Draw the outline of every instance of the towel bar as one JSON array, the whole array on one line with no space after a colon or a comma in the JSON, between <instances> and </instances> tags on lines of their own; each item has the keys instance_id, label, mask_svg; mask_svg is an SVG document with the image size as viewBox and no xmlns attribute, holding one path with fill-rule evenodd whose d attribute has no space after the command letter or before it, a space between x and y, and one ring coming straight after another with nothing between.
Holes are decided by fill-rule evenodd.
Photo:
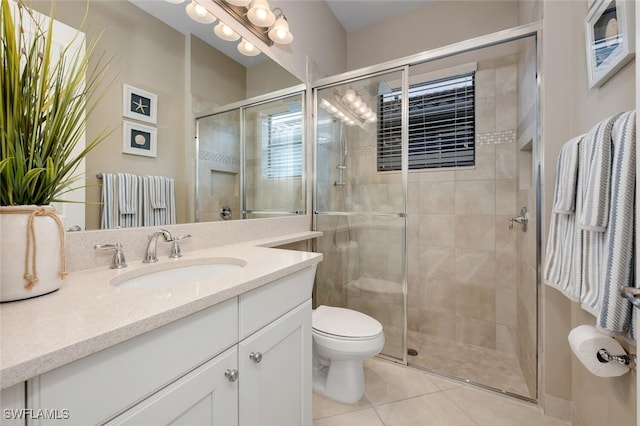
<instances>
[{"instance_id":1,"label":"towel bar","mask_svg":"<svg viewBox=\"0 0 640 426\"><path fill-rule=\"evenodd\" d=\"M625 298L629 300L635 307L640 308L640 288L630 287L623 287L621 290L621 295Z\"/></svg>"}]
</instances>

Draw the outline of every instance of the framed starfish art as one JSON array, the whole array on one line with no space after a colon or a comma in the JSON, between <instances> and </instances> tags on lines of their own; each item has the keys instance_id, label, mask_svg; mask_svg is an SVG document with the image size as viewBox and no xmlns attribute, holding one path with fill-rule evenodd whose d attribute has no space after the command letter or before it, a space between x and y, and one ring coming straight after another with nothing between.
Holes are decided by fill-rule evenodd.
<instances>
[{"instance_id":1,"label":"framed starfish art","mask_svg":"<svg viewBox=\"0 0 640 426\"><path fill-rule=\"evenodd\" d=\"M129 118L142 121L153 124L157 124L157 95L135 87L123 83L123 115Z\"/></svg>"}]
</instances>

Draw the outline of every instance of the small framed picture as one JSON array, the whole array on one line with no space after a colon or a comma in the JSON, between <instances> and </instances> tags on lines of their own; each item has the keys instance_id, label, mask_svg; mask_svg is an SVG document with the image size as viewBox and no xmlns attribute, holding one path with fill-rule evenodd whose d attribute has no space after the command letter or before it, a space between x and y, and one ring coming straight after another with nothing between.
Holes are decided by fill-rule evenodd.
<instances>
[{"instance_id":1,"label":"small framed picture","mask_svg":"<svg viewBox=\"0 0 640 426\"><path fill-rule=\"evenodd\" d=\"M585 20L586 48L589 88L600 87L635 56L635 18L634 1L622 0L595 0Z\"/></svg>"},{"instance_id":2,"label":"small framed picture","mask_svg":"<svg viewBox=\"0 0 640 426\"><path fill-rule=\"evenodd\" d=\"M157 157L157 128L129 121L125 120L123 122L123 146L122 151L123 153L150 157Z\"/></svg>"},{"instance_id":3,"label":"small framed picture","mask_svg":"<svg viewBox=\"0 0 640 426\"><path fill-rule=\"evenodd\" d=\"M157 95L134 87L123 83L123 116L129 118L146 122L153 124L157 124Z\"/></svg>"}]
</instances>

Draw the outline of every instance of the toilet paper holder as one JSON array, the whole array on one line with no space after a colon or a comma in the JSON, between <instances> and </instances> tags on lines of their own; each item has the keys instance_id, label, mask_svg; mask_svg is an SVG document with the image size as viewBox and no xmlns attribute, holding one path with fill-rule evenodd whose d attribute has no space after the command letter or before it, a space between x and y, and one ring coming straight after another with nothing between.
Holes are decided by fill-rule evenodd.
<instances>
[{"instance_id":1,"label":"toilet paper holder","mask_svg":"<svg viewBox=\"0 0 640 426\"><path fill-rule=\"evenodd\" d=\"M623 365L629 368L635 368L637 358L636 354L632 354L614 355L607 350L603 348L597 352L597 359L602 363L615 362L619 364Z\"/></svg>"}]
</instances>

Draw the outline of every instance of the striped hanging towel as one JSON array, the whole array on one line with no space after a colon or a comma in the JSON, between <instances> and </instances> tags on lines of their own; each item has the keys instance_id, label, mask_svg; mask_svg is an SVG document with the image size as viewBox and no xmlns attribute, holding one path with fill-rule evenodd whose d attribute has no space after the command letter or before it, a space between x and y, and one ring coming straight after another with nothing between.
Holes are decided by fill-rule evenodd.
<instances>
[{"instance_id":1,"label":"striped hanging towel","mask_svg":"<svg viewBox=\"0 0 640 426\"><path fill-rule=\"evenodd\" d=\"M636 157L635 134L636 112L626 112L616 120L612 130L613 148L610 187L611 198L608 216L608 226L604 236L605 241L602 259L602 279L599 304L600 308L597 317L597 327L605 333L616 336L623 336L633 342L635 338L632 315L635 311L629 301L620 296L620 288L626 286L635 286L634 268L635 262L635 249L634 245L635 231L635 199Z\"/></svg>"},{"instance_id":2,"label":"striped hanging towel","mask_svg":"<svg viewBox=\"0 0 640 426\"><path fill-rule=\"evenodd\" d=\"M101 203L101 229L112 229L118 227L119 219L119 213L116 193L116 175L111 173L103 173L102 178Z\"/></svg>"},{"instance_id":3,"label":"striped hanging towel","mask_svg":"<svg viewBox=\"0 0 640 426\"><path fill-rule=\"evenodd\" d=\"M152 226L172 224L176 223L175 185L174 180L163 176L145 176L142 178L143 220L145 226Z\"/></svg>"},{"instance_id":4,"label":"striped hanging towel","mask_svg":"<svg viewBox=\"0 0 640 426\"><path fill-rule=\"evenodd\" d=\"M580 282L581 307L594 316L598 316L602 274L602 261L604 253L604 232L608 224L610 188L611 158L611 133L618 114L600 122L589 131L583 140L584 157L580 164L578 179L582 182L582 205L581 214L577 215L578 239L582 241L579 263L581 263Z\"/></svg>"},{"instance_id":5,"label":"striped hanging towel","mask_svg":"<svg viewBox=\"0 0 640 426\"><path fill-rule=\"evenodd\" d=\"M118 195L119 221L118 223L120 227L127 228L140 226L141 222L140 220L138 199L139 185L138 176L130 173L117 173L116 177L118 183L117 187Z\"/></svg>"},{"instance_id":6,"label":"striped hanging towel","mask_svg":"<svg viewBox=\"0 0 640 426\"><path fill-rule=\"evenodd\" d=\"M575 238L576 198L578 179L579 160L581 141L584 136L580 136L569 141L562 147L558 158L554 198L554 202L552 210L544 269L544 280L546 284L555 288L562 292L565 296L574 301L580 301L580 286L573 273Z\"/></svg>"}]
</instances>

